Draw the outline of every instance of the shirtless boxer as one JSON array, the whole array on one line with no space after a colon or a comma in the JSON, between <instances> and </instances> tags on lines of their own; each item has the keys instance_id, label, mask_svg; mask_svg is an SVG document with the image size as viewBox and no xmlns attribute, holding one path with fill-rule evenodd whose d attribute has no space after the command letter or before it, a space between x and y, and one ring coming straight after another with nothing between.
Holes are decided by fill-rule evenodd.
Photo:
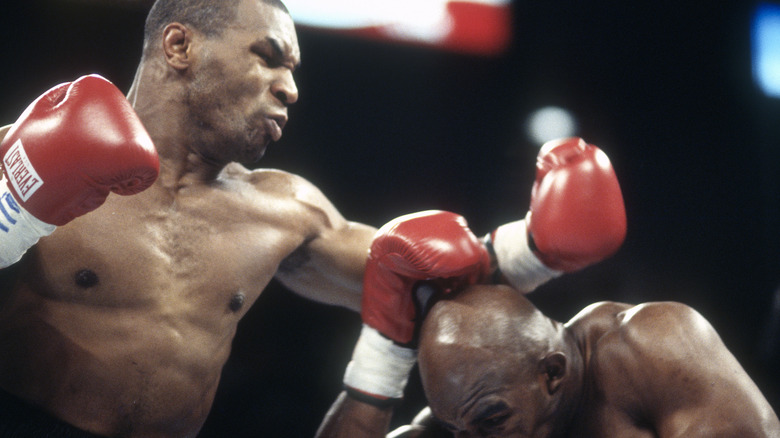
<instances>
[{"instance_id":1,"label":"shirtless boxer","mask_svg":"<svg viewBox=\"0 0 780 438\"><path fill-rule=\"evenodd\" d=\"M609 302L591 304L563 325L544 316L523 296L507 286L475 286L435 304L421 330L419 365L422 381L433 415L457 437L476 437L780 437L780 421L763 395L721 340L712 326L696 311L681 303L659 302L637 305ZM412 431L395 436L435 436Z\"/></svg>"},{"instance_id":2,"label":"shirtless boxer","mask_svg":"<svg viewBox=\"0 0 780 438\"><path fill-rule=\"evenodd\" d=\"M48 436L65 429L64 436L187 437L195 436L207 417L239 321L273 277L305 297L358 310L367 253L376 229L345 220L319 190L301 177L274 170L248 170L238 163L259 160L268 144L279 139L287 119L287 108L299 98L292 73L301 61L294 25L283 4L273 0L158 0L147 19L142 58L128 97L159 153L159 176L151 187L134 196L99 199L79 206L72 221L51 221L59 212L48 211L32 198L21 204L29 225L22 234L0 234L0 247L6 267L0 287L0 425L10 432L31 437L30 422ZM620 229L593 220L569 233L589 235L601 226L607 229L573 268L568 262L570 252L552 249L554 239L545 239L544 208L538 208L538 221L520 220L499 228L492 239L498 264L505 266L506 276L519 288L530 288L558 274L593 263L616 251L626 231L622 199L610 209ZM574 138L549 147L545 155L564 169L596 168L592 193L575 193L564 201L573 209L595 205L600 215L604 212L591 194L610 203L621 194L613 172L597 150ZM67 149L70 161L48 179L55 185L71 183L74 158L92 159L92 155ZM29 121L23 116L7 134L24 138ZM30 164L50 168L60 159L54 153ZM528 246L526 232L537 235L536 253ZM53 149L72 147L52 134ZM535 198L542 206L547 187ZM428 275L439 277L445 272L432 269ZM3 142L3 155L13 145ZM474 251L486 252L479 241ZM16 420L22 410L29 418Z\"/></svg>"},{"instance_id":3,"label":"shirtless boxer","mask_svg":"<svg viewBox=\"0 0 780 438\"><path fill-rule=\"evenodd\" d=\"M301 60L293 21L280 1L159 1L150 12L141 62L128 97L159 152L160 174L153 186L133 197L108 197L101 207L60 227L38 241L19 262L8 268L0 293L0 388L79 429L104 436L161 437L195 437L207 416L240 319L274 276L295 292L316 300L358 309L366 252L376 229L346 221L317 188L301 178L278 170L250 171L235 162L256 162L271 142L279 139L287 119L287 108L299 98L292 73Z\"/></svg>"}]
</instances>

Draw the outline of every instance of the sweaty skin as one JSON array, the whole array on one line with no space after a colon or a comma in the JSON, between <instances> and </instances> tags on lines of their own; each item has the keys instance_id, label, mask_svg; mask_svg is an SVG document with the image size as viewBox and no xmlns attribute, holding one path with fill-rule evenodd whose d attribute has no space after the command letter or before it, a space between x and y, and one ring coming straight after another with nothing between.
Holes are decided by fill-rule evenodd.
<instances>
[{"instance_id":1,"label":"sweaty skin","mask_svg":"<svg viewBox=\"0 0 780 438\"><path fill-rule=\"evenodd\" d=\"M764 396L720 339L711 325L696 311L681 303L662 302L633 305L609 302L590 305L564 325L545 317L517 292L504 286L474 286L452 300L437 302L422 327L419 359L421 376L433 415L458 437L611 437L620 438L691 437L780 437L780 422ZM423 433L409 436L434 436Z\"/></svg>"},{"instance_id":2,"label":"sweaty skin","mask_svg":"<svg viewBox=\"0 0 780 438\"><path fill-rule=\"evenodd\" d=\"M292 19L281 10L255 0L242 0L237 21L219 37L208 37L178 22L167 26L158 47L142 60L129 97L156 145L161 159L160 176L152 188L129 198L111 195L102 207L59 228L28 251L23 260L4 271L0 291L0 387L36 405L78 428L108 436L145 437L194 437L206 419L239 321L273 277L308 298L358 310L366 252L376 229L345 220L318 189L301 177L277 170L249 170L233 161L248 162L260 158L269 142L278 140L287 118L287 107L298 99L292 72L301 60Z\"/></svg>"}]
</instances>

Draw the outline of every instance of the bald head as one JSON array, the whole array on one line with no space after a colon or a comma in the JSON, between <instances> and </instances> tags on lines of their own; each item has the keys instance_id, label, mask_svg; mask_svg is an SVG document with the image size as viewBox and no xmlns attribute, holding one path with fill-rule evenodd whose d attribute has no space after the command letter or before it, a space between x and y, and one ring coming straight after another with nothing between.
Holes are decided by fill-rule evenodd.
<instances>
[{"instance_id":1,"label":"bald head","mask_svg":"<svg viewBox=\"0 0 780 438\"><path fill-rule=\"evenodd\" d=\"M529 301L521 294L508 286L496 285L475 285L449 299L438 302L431 310L423 326L421 334L421 349L431 353L436 353L443 349L456 348L500 351L505 354L526 355L530 351L541 351L550 349L555 343L559 326L545 316Z\"/></svg>"},{"instance_id":2,"label":"bald head","mask_svg":"<svg viewBox=\"0 0 780 438\"><path fill-rule=\"evenodd\" d=\"M503 418L500 433L496 432L496 436L506 436L502 433L511 429L513 434L538 430L540 422L546 420L555 388L556 377L565 373L566 359L560 352L564 347L563 326L547 318L521 294L507 286L489 285L475 285L465 290L452 298L438 302L431 310L421 329L419 352L419 367L426 394L434 415L455 430L475 430L495 421L496 416Z\"/></svg>"}]
</instances>

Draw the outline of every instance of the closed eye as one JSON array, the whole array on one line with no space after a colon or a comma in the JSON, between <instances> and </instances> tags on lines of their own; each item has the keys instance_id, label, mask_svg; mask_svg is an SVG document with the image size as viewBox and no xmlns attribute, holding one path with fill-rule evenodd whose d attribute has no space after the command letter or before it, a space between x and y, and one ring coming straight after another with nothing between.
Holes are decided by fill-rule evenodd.
<instances>
[{"instance_id":1,"label":"closed eye","mask_svg":"<svg viewBox=\"0 0 780 438\"><path fill-rule=\"evenodd\" d=\"M500 432L512 413L506 404L502 402L490 404L477 411L471 421L472 426L481 433L495 433Z\"/></svg>"},{"instance_id":2,"label":"closed eye","mask_svg":"<svg viewBox=\"0 0 780 438\"><path fill-rule=\"evenodd\" d=\"M273 68L279 66L278 58L273 55L268 49L261 47L252 47L252 53L256 55L269 67Z\"/></svg>"},{"instance_id":3,"label":"closed eye","mask_svg":"<svg viewBox=\"0 0 780 438\"><path fill-rule=\"evenodd\" d=\"M275 38L269 37L256 42L251 46L251 52L261 58L269 68L287 67L294 72L300 64L291 59L286 59L285 52L280 44Z\"/></svg>"}]
</instances>

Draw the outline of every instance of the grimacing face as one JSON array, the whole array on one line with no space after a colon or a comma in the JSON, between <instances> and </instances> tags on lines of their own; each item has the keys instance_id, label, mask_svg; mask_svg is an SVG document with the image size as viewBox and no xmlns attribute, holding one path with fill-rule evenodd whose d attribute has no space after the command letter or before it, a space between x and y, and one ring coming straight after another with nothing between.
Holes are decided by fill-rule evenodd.
<instances>
[{"instance_id":1,"label":"grimacing face","mask_svg":"<svg viewBox=\"0 0 780 438\"><path fill-rule=\"evenodd\" d=\"M540 360L546 350L548 336L555 335L551 322L533 309L531 304L522 300L514 290L500 286L475 285L449 299L436 303L426 318L421 329L418 359L420 375L431 411L438 420L458 437L548 437L552 432L552 415L557 395L549 391L547 374Z\"/></svg>"},{"instance_id":2,"label":"grimacing face","mask_svg":"<svg viewBox=\"0 0 780 438\"><path fill-rule=\"evenodd\" d=\"M292 74L300 63L300 51L292 18L282 10L256 0L243 0L240 5L236 21L216 37L200 39L198 61L193 65L192 78L187 97L187 103L196 125L199 152L207 158L219 162L237 161L242 162L254 162L261 158L269 144L280 139L288 117L288 106L297 101L299 93Z\"/></svg>"},{"instance_id":3,"label":"grimacing face","mask_svg":"<svg viewBox=\"0 0 780 438\"><path fill-rule=\"evenodd\" d=\"M545 409L549 401L543 388L544 378L526 370L510 357L499 351L489 351L484 349L450 348L440 345L436 348L430 345L420 346L420 368L424 389L432 412L441 423L458 437L548 437L549 429L545 424Z\"/></svg>"}]
</instances>

